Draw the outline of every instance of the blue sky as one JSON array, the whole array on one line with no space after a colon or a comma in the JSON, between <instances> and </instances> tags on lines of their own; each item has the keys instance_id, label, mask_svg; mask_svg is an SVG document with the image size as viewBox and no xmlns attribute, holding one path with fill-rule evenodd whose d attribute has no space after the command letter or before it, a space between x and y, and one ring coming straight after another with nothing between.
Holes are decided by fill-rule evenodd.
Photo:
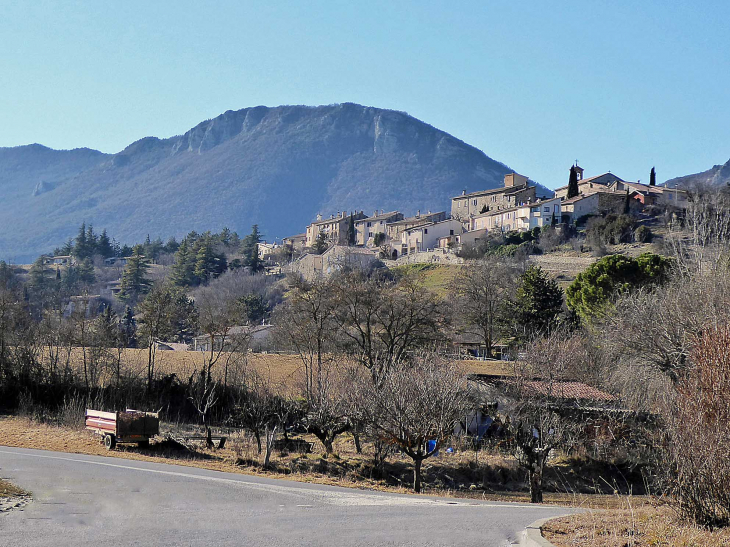
<instances>
[{"instance_id":1,"label":"blue sky","mask_svg":"<svg viewBox=\"0 0 730 547\"><path fill-rule=\"evenodd\" d=\"M170 137L225 111L255 105L357 103L401 110L450 133L549 187L566 184L570 164L577 158L589 176L610 170L625 178L648 180L649 169L656 164L659 180L707 169L730 158L730 2L724 1L463 1L459 2L415 1L217 1L33 2L0 0L0 147L37 142L55 148L89 147L112 153L145 136Z\"/></svg>"}]
</instances>

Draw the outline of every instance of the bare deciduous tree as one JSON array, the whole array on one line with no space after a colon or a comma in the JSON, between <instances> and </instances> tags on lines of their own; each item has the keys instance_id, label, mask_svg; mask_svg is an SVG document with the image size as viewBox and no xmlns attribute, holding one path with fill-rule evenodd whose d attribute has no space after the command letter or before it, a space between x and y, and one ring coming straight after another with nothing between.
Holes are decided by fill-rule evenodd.
<instances>
[{"instance_id":1,"label":"bare deciduous tree","mask_svg":"<svg viewBox=\"0 0 730 547\"><path fill-rule=\"evenodd\" d=\"M332 282L322 277L311 282L295 277L290 280L292 293L278 314L279 334L299 355L303 367L304 379L302 390L305 402L305 414L304 421L309 431L321 441L327 454L333 453L333 444L336 437L349 429L350 424L340 389L339 368L333 354L337 324L334 318L336 302L333 297Z\"/></svg>"},{"instance_id":2,"label":"bare deciduous tree","mask_svg":"<svg viewBox=\"0 0 730 547\"><path fill-rule=\"evenodd\" d=\"M334 308L340 341L344 342L344 349L370 371L373 383L379 383L393 363L403 360L408 352L432 339L437 331L440 316L437 298L423 286L423 280L416 276L408 275L394 281L377 273L368 276L359 269L334 277L331 286L335 297Z\"/></svg>"},{"instance_id":3,"label":"bare deciduous tree","mask_svg":"<svg viewBox=\"0 0 730 547\"><path fill-rule=\"evenodd\" d=\"M465 264L454 279L451 287L458 315L471 330L477 333L485 344L488 358L492 356L495 340L500 332L501 317L504 312L504 305L514 292L516 285L516 273L513 267L501 261L483 259Z\"/></svg>"},{"instance_id":4,"label":"bare deciduous tree","mask_svg":"<svg viewBox=\"0 0 730 547\"><path fill-rule=\"evenodd\" d=\"M464 373L452 362L432 353L423 353L410 362L398 361L392 364L388 372L377 386L372 381L359 367L351 371L350 405L353 415L370 429L374 436L381 438L387 443L396 446L414 461L414 490L420 493L422 484L422 464L424 460L434 455L453 431L454 425L470 406L467 382ZM427 441L435 441L429 449Z\"/></svg>"},{"instance_id":5,"label":"bare deciduous tree","mask_svg":"<svg viewBox=\"0 0 730 547\"><path fill-rule=\"evenodd\" d=\"M730 409L730 328L725 325L710 328L694 341L694 346L690 353L693 369L678 383L675 404L667 417L669 425L668 456L667 466L681 512L699 524L710 528L730 526Z\"/></svg>"}]
</instances>

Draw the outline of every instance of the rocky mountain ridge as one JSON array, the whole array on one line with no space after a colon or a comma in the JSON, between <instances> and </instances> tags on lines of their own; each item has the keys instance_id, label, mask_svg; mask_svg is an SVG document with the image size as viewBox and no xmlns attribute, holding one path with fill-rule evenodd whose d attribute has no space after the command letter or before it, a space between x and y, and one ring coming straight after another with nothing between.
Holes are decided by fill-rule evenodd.
<instances>
[{"instance_id":1,"label":"rocky mountain ridge","mask_svg":"<svg viewBox=\"0 0 730 547\"><path fill-rule=\"evenodd\" d=\"M301 232L320 213L327 215L338 211L386 209L412 214L419 210L449 210L452 195L501 186L510 168L456 138L402 112L347 103L313 107L305 106L255 107L227 112L201 123L179 136L163 139L146 136L113 155L87 149L60 151L36 145L0 149L0 189L5 197L0 212L5 229L0 235L0 259L22 262L49 251L72 235L83 221L105 229L124 243L140 241L147 237L181 236L190 231L218 230L225 226L244 234L257 222L268 239L279 238ZM541 193L551 193L540 186Z\"/></svg>"}]
</instances>

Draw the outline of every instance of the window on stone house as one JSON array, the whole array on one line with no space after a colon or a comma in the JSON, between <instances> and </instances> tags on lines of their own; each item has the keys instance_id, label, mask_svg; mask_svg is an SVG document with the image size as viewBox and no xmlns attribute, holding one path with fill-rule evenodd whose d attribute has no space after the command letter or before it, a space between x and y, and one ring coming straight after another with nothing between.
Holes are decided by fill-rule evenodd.
<instances>
[{"instance_id":1,"label":"window on stone house","mask_svg":"<svg viewBox=\"0 0 730 547\"><path fill-rule=\"evenodd\" d=\"M426 229L424 229L424 234L428 234L428 230Z\"/></svg>"},{"instance_id":2,"label":"window on stone house","mask_svg":"<svg viewBox=\"0 0 730 547\"><path fill-rule=\"evenodd\" d=\"M473 205L475 206L477 205L477 201L475 198L473 201Z\"/></svg>"},{"instance_id":3,"label":"window on stone house","mask_svg":"<svg viewBox=\"0 0 730 547\"><path fill-rule=\"evenodd\" d=\"M454 230L450 230L450 235L454 236L452 235L454 235Z\"/></svg>"},{"instance_id":4,"label":"window on stone house","mask_svg":"<svg viewBox=\"0 0 730 547\"><path fill-rule=\"evenodd\" d=\"M545 206L544 208L544 212L550 212L550 210L549 206Z\"/></svg>"}]
</instances>

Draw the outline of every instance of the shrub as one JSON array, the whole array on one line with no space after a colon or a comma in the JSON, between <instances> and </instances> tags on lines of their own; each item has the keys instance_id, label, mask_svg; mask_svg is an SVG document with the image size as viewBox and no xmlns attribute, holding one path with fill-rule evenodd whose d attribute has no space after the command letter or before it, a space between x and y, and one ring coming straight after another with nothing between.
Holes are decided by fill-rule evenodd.
<instances>
[{"instance_id":1,"label":"shrub","mask_svg":"<svg viewBox=\"0 0 730 547\"><path fill-rule=\"evenodd\" d=\"M593 247L596 244L611 244L628 243L632 241L635 222L629 215L620 215L610 214L603 218L595 217L588 221L586 231L586 236Z\"/></svg>"},{"instance_id":2,"label":"shrub","mask_svg":"<svg viewBox=\"0 0 730 547\"><path fill-rule=\"evenodd\" d=\"M709 330L697 341L690 355L694 368L686 378L678 385L674 411L670 415L669 440L667 446L669 459L667 466L681 513L698 524L709 528L730 526L730 416L730 328L724 325Z\"/></svg>"},{"instance_id":3,"label":"shrub","mask_svg":"<svg viewBox=\"0 0 730 547\"><path fill-rule=\"evenodd\" d=\"M567 303L569 308L585 319L601 316L616 294L642 287L660 284L667 279L672 262L670 259L651 253L644 253L636 259L622 255L614 255L605 257L599 260L580 273L566 291Z\"/></svg>"},{"instance_id":4,"label":"shrub","mask_svg":"<svg viewBox=\"0 0 730 547\"><path fill-rule=\"evenodd\" d=\"M642 243L650 243L653 239L653 233L649 227L643 225L636 229L634 233L634 237L635 241Z\"/></svg>"},{"instance_id":5,"label":"shrub","mask_svg":"<svg viewBox=\"0 0 730 547\"><path fill-rule=\"evenodd\" d=\"M510 231L505 234L504 239L504 243L508 245L517 245L524 241L521 236L521 233L516 231Z\"/></svg>"}]
</instances>

